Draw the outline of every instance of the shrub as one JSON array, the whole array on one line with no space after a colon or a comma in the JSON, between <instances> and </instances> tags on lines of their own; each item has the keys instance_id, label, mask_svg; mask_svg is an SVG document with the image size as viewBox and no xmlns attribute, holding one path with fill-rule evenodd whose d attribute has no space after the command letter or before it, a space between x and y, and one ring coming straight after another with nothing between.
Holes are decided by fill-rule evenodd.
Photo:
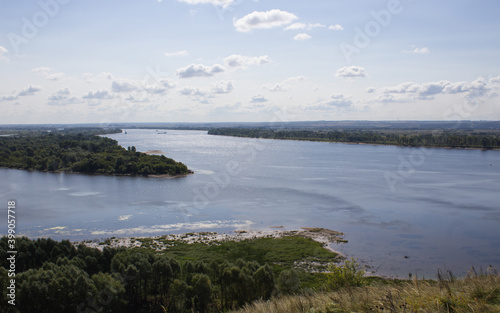
<instances>
[{"instance_id":1,"label":"shrub","mask_svg":"<svg viewBox=\"0 0 500 313\"><path fill-rule=\"evenodd\" d=\"M364 276L365 272L361 265L353 258L349 259L351 260L346 260L343 265L332 263L328 266L329 273L327 274L329 286L334 290L344 287L350 287L361 286L365 284L365 280Z\"/></svg>"}]
</instances>

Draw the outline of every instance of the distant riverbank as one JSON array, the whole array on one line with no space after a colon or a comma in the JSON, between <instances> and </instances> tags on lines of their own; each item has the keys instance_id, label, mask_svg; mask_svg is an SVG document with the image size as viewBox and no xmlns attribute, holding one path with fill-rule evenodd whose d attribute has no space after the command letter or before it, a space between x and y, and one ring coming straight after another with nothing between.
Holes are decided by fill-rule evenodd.
<instances>
[{"instance_id":1,"label":"distant riverbank","mask_svg":"<svg viewBox=\"0 0 500 313\"><path fill-rule=\"evenodd\" d=\"M143 153L136 150L135 146L123 147L119 145L117 141L97 135L120 133L119 129L110 130L104 129L82 130L78 129L66 129L47 132L24 131L22 134L0 138L0 167L28 170L34 170L42 172L61 172L105 175L159 177L179 177L194 173L182 163L166 157L159 151L150 151L150 153Z\"/></svg>"},{"instance_id":2,"label":"distant riverbank","mask_svg":"<svg viewBox=\"0 0 500 313\"><path fill-rule=\"evenodd\" d=\"M356 144L382 145L408 147L463 149L500 150L500 131L485 132L448 130L431 131L417 130L406 131L402 130L381 131L376 129L350 130L299 130L289 129L281 130L254 128L215 128L208 131L208 135L217 135L237 137L269 139L305 141Z\"/></svg>"}]
</instances>

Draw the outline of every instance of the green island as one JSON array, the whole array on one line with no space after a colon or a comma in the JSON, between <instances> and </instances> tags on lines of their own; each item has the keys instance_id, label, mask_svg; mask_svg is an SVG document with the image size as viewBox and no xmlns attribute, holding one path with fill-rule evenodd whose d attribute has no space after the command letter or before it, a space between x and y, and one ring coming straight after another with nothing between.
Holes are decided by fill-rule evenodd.
<instances>
[{"instance_id":1,"label":"green island","mask_svg":"<svg viewBox=\"0 0 500 313\"><path fill-rule=\"evenodd\" d=\"M346 128L332 129L331 127L315 129L274 128L264 127L259 128L253 127L226 127L222 128L212 128L208 130L208 134L215 135L270 139L310 141L350 143L355 143L417 147L455 148L474 149L500 149L500 130L446 129L431 130L425 129L390 129L382 130L371 128L362 129L350 128Z\"/></svg>"},{"instance_id":2,"label":"green island","mask_svg":"<svg viewBox=\"0 0 500 313\"><path fill-rule=\"evenodd\" d=\"M116 140L99 136L100 135L123 132L119 129L79 128L69 128L71 129L35 130L24 130L12 132L4 131L6 135L0 136L0 167L51 172L67 172L93 174L120 175L162 176L169 177L184 175L192 173L184 164L175 161L162 155L151 155L137 151L134 146L126 148L120 146Z\"/></svg>"},{"instance_id":3,"label":"green island","mask_svg":"<svg viewBox=\"0 0 500 313\"><path fill-rule=\"evenodd\" d=\"M329 240L343 243L342 234L319 228L309 228L301 231L289 231L278 235L253 236L242 230L235 236L224 237L215 233L193 233L145 238L111 238L101 241L72 242L64 240L16 238L16 306L8 305L9 268L8 253L8 237L0 238L0 264L1 312L184 312L298 313L369 312L500 312L500 277L494 268L477 271L472 269L467 277L457 278L450 272L438 272L437 281L413 277L407 281L366 276L363 267L354 260L347 260L325 247L325 243L319 242L317 235L331 235Z\"/></svg>"}]
</instances>

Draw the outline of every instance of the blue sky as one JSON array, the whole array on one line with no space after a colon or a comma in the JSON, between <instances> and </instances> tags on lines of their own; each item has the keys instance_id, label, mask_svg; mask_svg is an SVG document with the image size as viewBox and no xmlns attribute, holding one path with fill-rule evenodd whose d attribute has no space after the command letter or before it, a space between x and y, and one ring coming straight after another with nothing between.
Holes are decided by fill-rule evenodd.
<instances>
[{"instance_id":1,"label":"blue sky","mask_svg":"<svg viewBox=\"0 0 500 313\"><path fill-rule=\"evenodd\" d=\"M0 1L0 123L200 122L302 120L500 120L500 5L499 1L361 0L161 0L66 0L4 1Z\"/></svg>"}]
</instances>

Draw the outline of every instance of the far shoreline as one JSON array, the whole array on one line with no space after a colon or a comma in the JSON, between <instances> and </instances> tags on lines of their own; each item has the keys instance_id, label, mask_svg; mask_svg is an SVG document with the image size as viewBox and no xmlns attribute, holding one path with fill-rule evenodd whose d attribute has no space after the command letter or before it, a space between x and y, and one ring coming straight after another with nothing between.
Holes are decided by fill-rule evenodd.
<instances>
[{"instance_id":1,"label":"far shoreline","mask_svg":"<svg viewBox=\"0 0 500 313\"><path fill-rule=\"evenodd\" d=\"M238 138L245 138L267 140L294 141L308 142L331 143L339 144L362 145L385 146L390 146L404 148L416 148L439 149L462 150L470 150L493 151L500 151L500 148L492 148L470 147L462 147L440 146L426 146L428 145L416 146L402 145L386 143L379 143L357 142L329 141L327 140L316 140L312 139L310 140L304 139L282 138L266 138L260 137L238 136L227 135L211 134L207 134L213 136L218 136Z\"/></svg>"}]
</instances>

